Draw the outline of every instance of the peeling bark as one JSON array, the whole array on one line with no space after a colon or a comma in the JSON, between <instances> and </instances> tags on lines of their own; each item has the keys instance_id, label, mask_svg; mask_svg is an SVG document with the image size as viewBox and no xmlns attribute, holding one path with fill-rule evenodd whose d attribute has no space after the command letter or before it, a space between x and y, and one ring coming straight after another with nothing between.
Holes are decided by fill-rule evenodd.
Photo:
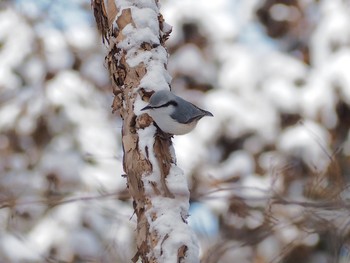
<instances>
[{"instance_id":1,"label":"peeling bark","mask_svg":"<svg viewBox=\"0 0 350 263\"><path fill-rule=\"evenodd\" d=\"M164 43L169 36L171 29L166 29L164 20L158 9L158 1L119 1L107 0L107 11L103 0L91 0L97 25L102 35L103 41L108 43L108 53L106 57L106 63L112 79L114 99L112 106L113 112L118 111L123 119L122 140L124 153L123 160L123 166L127 176L127 183L128 189L133 199L134 210L137 217L137 252L131 261L136 262L139 258L144 262L198 262L197 251L191 247L197 248L197 244L188 244L195 241L185 219L188 215L189 192L183 173L176 169L175 158L172 154L172 145L171 138L165 136L158 130L153 137L153 144L149 145L138 133L153 127L151 117L144 113L137 115L135 111L135 102L140 100L147 101L153 92L152 88L140 86L142 79L150 70L148 63L142 61L136 65L130 66L128 60L133 54L165 52ZM158 42L146 41L139 43L129 39L125 29L137 30L138 26L133 16L133 10L139 11L146 7L156 15L158 30L157 36ZM176 183L180 180L186 189L175 187L176 191L172 193L168 177L172 168L176 170ZM166 62L151 55L151 60L166 73ZM169 203L169 209L160 212L159 208L163 201ZM169 215L176 217L168 220L173 222L168 222L164 228L161 224ZM181 236L188 235L184 240L175 235L178 230ZM169 79L166 86L161 88L170 88ZM173 246L174 252L169 255L169 251ZM174 211L178 211L177 215L173 216ZM166 233L163 229L168 229Z\"/></svg>"}]
</instances>

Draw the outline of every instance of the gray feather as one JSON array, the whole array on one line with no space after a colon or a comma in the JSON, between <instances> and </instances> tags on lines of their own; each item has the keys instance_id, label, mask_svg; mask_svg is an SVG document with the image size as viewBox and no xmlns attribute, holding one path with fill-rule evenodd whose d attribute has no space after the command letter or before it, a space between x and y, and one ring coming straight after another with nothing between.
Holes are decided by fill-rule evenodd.
<instances>
[{"instance_id":1,"label":"gray feather","mask_svg":"<svg viewBox=\"0 0 350 263\"><path fill-rule=\"evenodd\" d=\"M182 107L177 107L177 109L174 113L170 115L172 118L177 120L178 122L186 124L186 123L190 123L194 121L198 121L200 119L205 116L213 116L210 112L206 111L205 111L201 109L189 102L182 99L183 98L177 97L176 99L177 101L181 101L183 102L178 103L182 105Z\"/></svg>"},{"instance_id":2,"label":"gray feather","mask_svg":"<svg viewBox=\"0 0 350 263\"><path fill-rule=\"evenodd\" d=\"M209 112L201 109L189 102L175 95L169 91L165 90L161 90L153 94L149 102L149 107L156 108L167 107L165 106L173 105L177 109L170 116L174 119L183 124L190 123L194 121L198 121L200 119L205 116L214 116ZM181 107L177 106L181 104Z\"/></svg>"}]
</instances>

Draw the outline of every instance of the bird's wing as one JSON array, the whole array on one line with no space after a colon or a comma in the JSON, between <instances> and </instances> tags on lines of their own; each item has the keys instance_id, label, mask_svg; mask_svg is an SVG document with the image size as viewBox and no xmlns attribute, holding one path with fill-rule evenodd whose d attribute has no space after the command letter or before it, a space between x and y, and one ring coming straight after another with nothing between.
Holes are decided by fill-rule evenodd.
<instances>
[{"instance_id":1,"label":"bird's wing","mask_svg":"<svg viewBox=\"0 0 350 263\"><path fill-rule=\"evenodd\" d=\"M174 113L170 115L173 119L177 119L178 122L185 124L190 123L196 120L198 120L207 115L206 112L202 110L196 106L186 101L185 100L186 103L181 105L183 105L183 106L178 108L177 111L177 113L175 115Z\"/></svg>"}]
</instances>

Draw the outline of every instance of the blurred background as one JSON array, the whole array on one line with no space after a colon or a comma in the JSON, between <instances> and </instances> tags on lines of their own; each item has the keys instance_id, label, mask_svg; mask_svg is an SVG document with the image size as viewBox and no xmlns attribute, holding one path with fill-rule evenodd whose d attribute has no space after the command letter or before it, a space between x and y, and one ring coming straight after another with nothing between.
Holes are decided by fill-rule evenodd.
<instances>
[{"instance_id":1,"label":"blurred background","mask_svg":"<svg viewBox=\"0 0 350 263\"><path fill-rule=\"evenodd\" d=\"M162 0L161 10L166 22L174 27L167 45L170 55L168 68L173 78L172 84L173 92L212 112L215 117L203 119L194 132L173 139L179 166L185 171L191 191L191 205L189 222L200 241L202 263L330 263L350 263L350 217L348 184L350 173L350 2L346 0ZM109 78L104 62L106 51L96 27L89 0L0 0L0 262L18 263L47 262L129 262L136 252L134 238L136 223L122 168L121 121L118 115L110 113L113 96Z\"/></svg>"}]
</instances>

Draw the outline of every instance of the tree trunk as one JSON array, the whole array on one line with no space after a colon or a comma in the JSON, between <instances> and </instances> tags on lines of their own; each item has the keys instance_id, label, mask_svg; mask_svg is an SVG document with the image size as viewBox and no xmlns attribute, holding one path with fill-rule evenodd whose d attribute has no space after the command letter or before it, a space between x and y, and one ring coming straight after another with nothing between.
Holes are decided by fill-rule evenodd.
<instances>
[{"instance_id":1,"label":"tree trunk","mask_svg":"<svg viewBox=\"0 0 350 263\"><path fill-rule=\"evenodd\" d=\"M136 0L132 1L122 0L107 0L107 10L104 4L104 0L91 0L97 25L102 34L103 40L108 46L106 61L112 81L115 98L112 106L114 111L119 111L123 120L122 139L124 153L123 164L127 177L127 186L132 197L135 213L137 217L137 252L132 261L136 262L140 257L143 262L163 262L167 263L188 262L199 262L197 241L187 223L189 203L189 192L186 180L182 171L177 167L171 139L163 135L153 124L151 118L140 110L155 90L169 89L171 79L166 69L168 53L163 45L172 30L164 21L159 11L157 0Z\"/></svg>"}]
</instances>

